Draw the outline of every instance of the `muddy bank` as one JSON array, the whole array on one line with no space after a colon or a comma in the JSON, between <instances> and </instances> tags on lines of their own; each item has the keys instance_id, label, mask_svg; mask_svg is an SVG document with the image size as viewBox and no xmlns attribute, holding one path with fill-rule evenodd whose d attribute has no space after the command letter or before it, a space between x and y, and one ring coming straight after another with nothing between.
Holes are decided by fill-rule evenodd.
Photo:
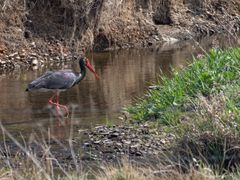
<instances>
[{"instance_id":1,"label":"muddy bank","mask_svg":"<svg viewBox=\"0 0 240 180\"><path fill-rule=\"evenodd\" d=\"M86 137L83 144L84 150L87 152L91 152L94 157L98 159L118 159L125 156L139 157L158 156L167 146L173 138L171 134L165 135L160 129L150 128L146 123L141 125L125 126L116 126L110 127L102 126L96 127L91 131L85 133Z\"/></svg>"},{"instance_id":2,"label":"muddy bank","mask_svg":"<svg viewBox=\"0 0 240 180\"><path fill-rule=\"evenodd\" d=\"M32 134L29 139L25 139L25 143L19 138L20 143L25 147L25 152L11 140L5 140L5 144L1 141L1 148L0 159L2 160L0 164L1 167L6 167L6 161L8 160L15 166L22 166L18 164L19 159L27 159L26 149L31 154L36 155L36 158L43 160L47 157L57 159L57 162L53 162L54 167L58 169L58 162L64 167L74 168L75 164L74 163L75 159L80 164L86 165L86 168L91 168L96 166L96 162L115 163L119 162L124 158L130 159L140 163L146 161L154 165L155 161L160 159L160 154L166 153L168 147L170 143L174 138L174 136L170 134L166 135L159 129L150 128L147 124L136 125L130 126L115 126L109 127L103 126L99 126L87 131L83 131L79 132L79 136L72 137L72 145L71 147L68 140L57 140L53 138L43 140L42 137L36 137ZM74 153L70 152L73 150Z\"/></svg>"},{"instance_id":3,"label":"muddy bank","mask_svg":"<svg viewBox=\"0 0 240 180\"><path fill-rule=\"evenodd\" d=\"M159 164L164 164L169 167L178 169L179 171L188 172L190 166L194 166L198 167L200 161L216 166L222 164L227 169L234 168L239 160L239 149L233 149L239 143L239 139L228 135L224 138L215 136L210 133L205 133L194 140L187 136L178 142L174 134L166 133L159 128L154 128L146 124L133 124L129 125L125 125L106 127L108 126L98 126L89 130L79 131L79 135L67 140L58 140L53 137L51 138L35 136L33 134L27 139L18 139L24 150L6 136L6 140L0 143L0 168L5 168L11 164L11 167L20 169L28 165L32 156L43 165L49 160L53 160L51 165L57 172L60 167L69 170L76 170L76 163L85 171L102 168L102 166L107 164L118 165L125 159L139 166L148 167L158 167ZM222 144L226 143L228 148L231 149L223 159L219 159L218 154L210 148L214 146L223 148Z\"/></svg>"},{"instance_id":4,"label":"muddy bank","mask_svg":"<svg viewBox=\"0 0 240 180\"><path fill-rule=\"evenodd\" d=\"M123 1L111 0L99 0L77 1L59 0L53 1L49 0L39 1L31 0L23 1L18 0L14 1L3 1L0 3L1 7L0 38L0 69L12 69L19 65L28 65L30 61L28 55L24 55L25 51L28 54L42 52L43 56L47 53L56 54L56 60L66 59L67 54L79 53L83 47L90 50L99 51L135 47L150 47L167 42L174 42L188 39L198 36L203 36L226 32L233 33L240 30L240 2L236 0L227 1L223 0L206 0L202 1L194 0L160 1L150 0L146 1L140 0L127 0ZM48 57L44 58L36 58L41 61L48 60ZM12 56L15 52L20 56Z\"/></svg>"}]
</instances>

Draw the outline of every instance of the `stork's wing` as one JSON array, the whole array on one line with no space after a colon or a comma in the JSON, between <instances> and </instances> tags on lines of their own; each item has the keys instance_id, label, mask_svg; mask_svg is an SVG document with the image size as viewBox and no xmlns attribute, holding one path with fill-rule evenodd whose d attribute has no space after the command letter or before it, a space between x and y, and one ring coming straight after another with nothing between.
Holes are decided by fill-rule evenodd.
<instances>
[{"instance_id":1,"label":"stork's wing","mask_svg":"<svg viewBox=\"0 0 240 180\"><path fill-rule=\"evenodd\" d=\"M73 72L69 70L64 70L60 71L49 71L47 72L43 75L29 84L27 90L32 91L30 90L45 89L67 89L71 87L74 83L76 79L76 74Z\"/></svg>"}]
</instances>

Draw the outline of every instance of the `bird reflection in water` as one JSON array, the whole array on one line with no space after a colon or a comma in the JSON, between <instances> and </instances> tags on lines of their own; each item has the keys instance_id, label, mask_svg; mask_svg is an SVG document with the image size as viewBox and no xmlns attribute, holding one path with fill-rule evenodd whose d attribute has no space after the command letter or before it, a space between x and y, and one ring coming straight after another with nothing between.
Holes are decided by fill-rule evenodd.
<instances>
[{"instance_id":1,"label":"bird reflection in water","mask_svg":"<svg viewBox=\"0 0 240 180\"><path fill-rule=\"evenodd\" d=\"M68 126L72 123L72 119L74 119L75 112L78 107L78 105L71 104L70 107L69 105L71 111L70 111L71 113L70 114L62 108L60 108L62 105L60 107L55 106L51 104L48 104L47 108L48 108L50 116L50 124L52 125L55 123L53 122L57 122L57 125L60 126ZM64 105L66 108L69 109L68 107ZM55 121L56 120L57 118L57 121Z\"/></svg>"},{"instance_id":2,"label":"bird reflection in water","mask_svg":"<svg viewBox=\"0 0 240 180\"><path fill-rule=\"evenodd\" d=\"M70 137L73 130L74 122L74 117L76 110L78 107L78 105L70 105L71 114L69 114L69 117L65 117L64 115L66 114L62 114L60 117L59 115L56 108L48 106L48 107L50 111L50 115L48 127L48 134L47 132L48 137L58 139L58 140L63 139L69 139L69 135ZM43 131L46 128L42 128ZM65 111L61 111L64 113L65 113ZM78 121L80 120L79 118Z\"/></svg>"}]
</instances>

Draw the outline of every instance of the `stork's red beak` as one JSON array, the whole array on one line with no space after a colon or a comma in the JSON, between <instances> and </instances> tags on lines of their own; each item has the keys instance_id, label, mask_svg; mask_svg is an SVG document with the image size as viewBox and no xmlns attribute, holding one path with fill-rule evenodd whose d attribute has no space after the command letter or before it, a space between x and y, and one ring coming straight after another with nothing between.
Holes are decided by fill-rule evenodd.
<instances>
[{"instance_id":1,"label":"stork's red beak","mask_svg":"<svg viewBox=\"0 0 240 180\"><path fill-rule=\"evenodd\" d=\"M98 80L99 78L99 77L97 73L96 73L94 69L90 63L89 59L86 60L86 65L89 70L93 73L94 73L95 76Z\"/></svg>"}]
</instances>

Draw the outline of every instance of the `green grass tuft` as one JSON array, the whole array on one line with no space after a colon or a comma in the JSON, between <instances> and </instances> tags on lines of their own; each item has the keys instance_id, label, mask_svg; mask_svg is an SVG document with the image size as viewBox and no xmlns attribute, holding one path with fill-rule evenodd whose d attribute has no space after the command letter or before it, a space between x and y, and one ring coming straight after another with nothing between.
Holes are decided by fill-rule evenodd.
<instances>
[{"instance_id":1,"label":"green grass tuft","mask_svg":"<svg viewBox=\"0 0 240 180\"><path fill-rule=\"evenodd\" d=\"M183 71L179 72L174 72L171 79L165 77L161 78L157 84L158 88L149 91L145 97L138 103L128 108L127 110L135 121L147 121L160 127L165 134L172 134L175 138L171 148L173 153L171 159L177 163L179 162L189 170L191 165L195 166L200 162L208 166L216 172L222 174L229 171L235 169L234 172L238 172L240 153L239 145L240 129L240 48L226 50L212 49L203 59L194 59L193 63Z\"/></svg>"},{"instance_id":2,"label":"green grass tuft","mask_svg":"<svg viewBox=\"0 0 240 180\"><path fill-rule=\"evenodd\" d=\"M237 113L239 113L239 101L231 96L230 89L239 90L240 82L239 78L240 76L240 48L235 49L229 49L224 51L217 49L213 49L209 51L209 54L202 59L194 59L194 62L182 72L175 72L172 79L169 79L165 77L161 78L157 85L157 89L149 91L145 98L140 101L139 103L127 108L127 111L131 114L133 119L140 121L154 120L161 124L168 125L176 125L181 122L180 117L189 112L193 111L194 107L188 106L200 95L206 98L213 94L217 94L223 92L227 93L229 99L227 103L228 109Z\"/></svg>"}]
</instances>

